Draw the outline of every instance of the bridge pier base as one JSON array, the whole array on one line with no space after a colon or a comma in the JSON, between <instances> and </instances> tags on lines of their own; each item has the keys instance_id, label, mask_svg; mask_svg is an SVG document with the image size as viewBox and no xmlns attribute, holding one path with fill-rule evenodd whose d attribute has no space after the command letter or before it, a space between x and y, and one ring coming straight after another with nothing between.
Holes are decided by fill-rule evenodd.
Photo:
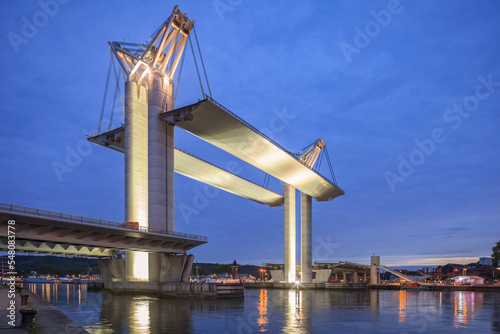
<instances>
[{"instance_id":1,"label":"bridge pier base","mask_svg":"<svg viewBox=\"0 0 500 334\"><path fill-rule=\"evenodd\" d=\"M134 260L127 260L120 257L116 257L101 259L98 262L104 286L107 289L112 286L114 290L119 290L121 285L125 290L130 290L129 282L159 283L172 282L189 282L189 278L194 260L194 255L180 255L156 253L129 252L128 256L134 256ZM143 265L146 269L147 278L141 278L138 272L130 274L131 270L137 269L137 266L130 267L129 264L135 261L144 261ZM139 259L135 258L137 254L145 254L144 259Z\"/></svg>"}]
</instances>

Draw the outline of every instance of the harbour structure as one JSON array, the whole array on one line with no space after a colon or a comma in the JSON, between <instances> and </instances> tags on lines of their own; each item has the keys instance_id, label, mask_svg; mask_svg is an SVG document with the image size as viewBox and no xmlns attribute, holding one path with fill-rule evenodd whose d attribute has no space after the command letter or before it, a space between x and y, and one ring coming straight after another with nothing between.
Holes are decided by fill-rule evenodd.
<instances>
[{"instance_id":1,"label":"harbour structure","mask_svg":"<svg viewBox=\"0 0 500 334\"><path fill-rule=\"evenodd\" d=\"M353 284L362 283L368 283L370 279L370 266L346 261L340 261L338 262L314 262L314 264L311 268L313 275L311 282L305 282L304 280L300 280L301 286L308 287L307 283L317 284L334 283L349 283ZM283 272L284 264L266 264L266 267L270 268L270 272L274 283L284 282L286 281L283 277ZM299 265L297 265L297 270L301 269ZM311 287L315 287L312 284Z\"/></svg>"}]
</instances>

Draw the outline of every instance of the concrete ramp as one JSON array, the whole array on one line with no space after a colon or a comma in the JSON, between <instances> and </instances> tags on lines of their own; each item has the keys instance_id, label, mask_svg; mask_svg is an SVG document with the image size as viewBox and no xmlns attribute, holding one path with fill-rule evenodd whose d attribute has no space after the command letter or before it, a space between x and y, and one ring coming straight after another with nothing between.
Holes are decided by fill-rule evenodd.
<instances>
[{"instance_id":1,"label":"concrete ramp","mask_svg":"<svg viewBox=\"0 0 500 334\"><path fill-rule=\"evenodd\" d=\"M345 193L342 189L312 169L302 163L293 155L234 114L210 98L194 104L161 114L162 119L183 129L238 158L260 169L276 178L313 197L319 201L328 201Z\"/></svg>"},{"instance_id":2,"label":"concrete ramp","mask_svg":"<svg viewBox=\"0 0 500 334\"><path fill-rule=\"evenodd\" d=\"M389 272L399 277L404 280L409 282L413 282L414 280L407 276L403 274L396 270L394 270L385 266L381 265L380 264L379 268Z\"/></svg>"}]
</instances>

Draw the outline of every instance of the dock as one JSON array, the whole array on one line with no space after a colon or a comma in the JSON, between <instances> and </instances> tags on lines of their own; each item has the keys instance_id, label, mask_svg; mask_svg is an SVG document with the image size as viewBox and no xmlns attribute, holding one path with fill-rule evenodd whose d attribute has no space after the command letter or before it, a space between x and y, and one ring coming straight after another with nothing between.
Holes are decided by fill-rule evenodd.
<instances>
[{"instance_id":1,"label":"dock","mask_svg":"<svg viewBox=\"0 0 500 334\"><path fill-rule=\"evenodd\" d=\"M24 308L30 307L36 309L37 313L35 317L35 323L34 328L39 329L44 334L59 334L63 333L84 334L88 334L88 332L69 318L55 307L45 300L32 293L23 290L21 293L29 295L28 300L28 305L24 306L21 306L21 302L20 293L16 293L15 299L16 303L15 328L7 324L7 309L6 305L10 302L7 293L7 288L0 286L0 316L3 320L0 324L0 332L4 333L21 334L28 334L29 330L21 329L21 319L22 317L19 311Z\"/></svg>"}]
</instances>

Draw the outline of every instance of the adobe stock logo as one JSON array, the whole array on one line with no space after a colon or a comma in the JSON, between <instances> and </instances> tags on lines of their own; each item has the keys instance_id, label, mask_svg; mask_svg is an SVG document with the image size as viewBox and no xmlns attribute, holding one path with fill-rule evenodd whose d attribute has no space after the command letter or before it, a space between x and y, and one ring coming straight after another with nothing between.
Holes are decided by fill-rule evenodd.
<instances>
[{"instance_id":1,"label":"adobe stock logo","mask_svg":"<svg viewBox=\"0 0 500 334\"><path fill-rule=\"evenodd\" d=\"M407 158L402 155L398 156L399 163L395 173L390 171L385 171L384 176L391 192L395 192L397 183L403 183L408 178L413 175L417 167L423 165L428 157L432 156L437 149L439 144L446 142L449 137L445 128L438 127L433 129L428 138L414 140L416 147L407 156ZM464 98L461 103L456 103L444 111L442 118L445 123L449 123L450 129L454 131L458 130L463 123L463 120L470 118L479 108L482 101L487 100L500 86L500 81L493 81L492 73L486 78L482 75L477 77L479 84L475 87L474 94L469 95Z\"/></svg>"},{"instance_id":2,"label":"adobe stock logo","mask_svg":"<svg viewBox=\"0 0 500 334\"><path fill-rule=\"evenodd\" d=\"M39 0L37 3L41 10L35 12L30 19L24 15L21 19L22 25L20 33L10 32L6 35L15 53L19 53L21 45L26 44L31 40L38 35L40 29L46 26L51 18L53 18L59 13L60 5L68 4L71 0Z\"/></svg>"},{"instance_id":3,"label":"adobe stock logo","mask_svg":"<svg viewBox=\"0 0 500 334\"><path fill-rule=\"evenodd\" d=\"M379 11L369 11L373 19L367 22L362 29L356 25L353 29L355 33L352 44L341 42L339 46L348 64L351 63L354 54L358 54L371 43L371 41L379 35L383 29L387 27L391 22L394 15L400 14L403 10L403 6L401 5L399 0L390 0L387 5L387 9L383 9Z\"/></svg>"},{"instance_id":4,"label":"adobe stock logo","mask_svg":"<svg viewBox=\"0 0 500 334\"><path fill-rule=\"evenodd\" d=\"M224 14L227 12L231 12L238 6L242 4L243 0L214 0L213 2L213 6L216 12L220 19L220 20L224 20Z\"/></svg>"},{"instance_id":5,"label":"adobe stock logo","mask_svg":"<svg viewBox=\"0 0 500 334\"><path fill-rule=\"evenodd\" d=\"M82 163L84 157L89 156L92 152L92 144L85 139L81 139L78 143L74 148L69 145L65 146L66 153L65 158L62 162L58 161L52 161L51 166L59 182L64 182L64 174L70 173ZM86 133L93 133L83 130L82 133L85 136Z\"/></svg>"}]
</instances>

